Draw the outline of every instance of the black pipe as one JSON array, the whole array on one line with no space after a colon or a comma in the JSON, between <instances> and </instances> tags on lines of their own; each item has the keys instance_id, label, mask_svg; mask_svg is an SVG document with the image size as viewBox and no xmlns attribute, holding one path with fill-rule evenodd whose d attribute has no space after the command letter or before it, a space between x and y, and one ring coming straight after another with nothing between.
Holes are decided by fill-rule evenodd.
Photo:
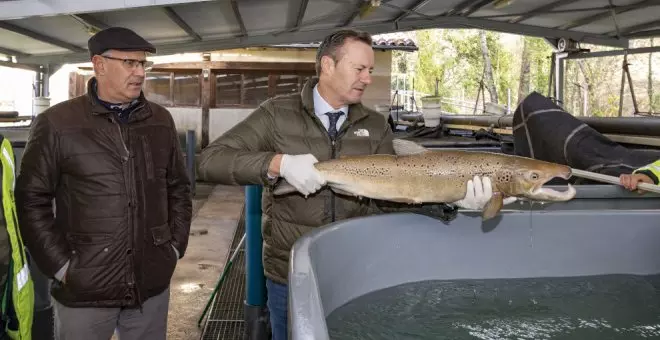
<instances>
[{"instance_id":1,"label":"black pipe","mask_svg":"<svg viewBox=\"0 0 660 340\"><path fill-rule=\"evenodd\" d=\"M654 117L575 117L588 125L600 133L623 134L645 136L660 136L660 118ZM441 119L441 123L448 124L453 124L483 126L488 127L492 125L495 128L512 127L513 115L499 116L461 115L442 115Z\"/></svg>"}]
</instances>

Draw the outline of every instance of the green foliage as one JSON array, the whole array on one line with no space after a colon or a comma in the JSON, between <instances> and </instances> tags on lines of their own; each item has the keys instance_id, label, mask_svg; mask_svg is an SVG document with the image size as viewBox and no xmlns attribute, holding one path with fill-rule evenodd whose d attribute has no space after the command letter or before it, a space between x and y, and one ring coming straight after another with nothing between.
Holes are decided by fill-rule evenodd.
<instances>
[{"instance_id":1,"label":"green foliage","mask_svg":"<svg viewBox=\"0 0 660 340\"><path fill-rule=\"evenodd\" d=\"M462 93L467 97L476 97L480 82L484 74L484 65L482 49L478 30L468 29L460 30L431 30L417 31L417 46L425 46L418 52L415 82L417 90L428 93L434 93L435 77L440 78L439 94L445 96L456 96ZM499 33L487 32L486 39L493 70L493 74L499 102L505 103L507 99L507 89L517 86L517 74L512 70L513 53L499 41Z\"/></svg>"},{"instance_id":2,"label":"green foliage","mask_svg":"<svg viewBox=\"0 0 660 340\"><path fill-rule=\"evenodd\" d=\"M425 47L417 52L417 57L415 61L416 68L415 77L415 90L430 94L435 94L436 80L438 80L438 95L443 96L451 96L451 70L455 61L451 47L444 44L443 36L445 32L438 30L425 30L417 32L417 44Z\"/></svg>"},{"instance_id":3,"label":"green foliage","mask_svg":"<svg viewBox=\"0 0 660 340\"><path fill-rule=\"evenodd\" d=\"M652 105L650 105L650 111L658 112L659 109L660 111L660 94L654 93L651 101Z\"/></svg>"},{"instance_id":4,"label":"green foliage","mask_svg":"<svg viewBox=\"0 0 660 340\"><path fill-rule=\"evenodd\" d=\"M447 111L471 113L484 73L484 61L478 29L429 29L411 32L419 48L419 52L393 52L392 71L413 77L415 90L425 94L434 94L438 78L438 96L457 100L457 104L450 108L448 104L443 105ZM548 96L552 48L543 38L506 34L487 31L486 40L499 104L507 104L507 91L511 91L512 110L521 98L517 98L521 74L523 43L528 45L529 75L529 93L535 91ZM588 116L618 116L622 56L599 58L581 59L580 64L575 60L566 61L564 92L564 107L573 114L580 115L586 106ZM640 111L660 110L660 80L657 75L660 71L660 53L654 53L652 61L647 54L630 55L629 60L638 103ZM633 110L630 92L626 83L623 113L628 116ZM653 41L645 39L631 41L631 48L651 46ZM608 47L582 44L579 46L593 51L612 50ZM588 103L583 103L585 89ZM408 89L412 89L411 83L408 77ZM486 101L490 100L487 92Z\"/></svg>"},{"instance_id":5,"label":"green foliage","mask_svg":"<svg viewBox=\"0 0 660 340\"><path fill-rule=\"evenodd\" d=\"M530 67L531 77L530 92L535 91L543 94L547 94L547 89L549 82L549 75L551 64L551 59L552 47L543 38L531 37L527 36L522 39L526 39L530 47Z\"/></svg>"}]
</instances>

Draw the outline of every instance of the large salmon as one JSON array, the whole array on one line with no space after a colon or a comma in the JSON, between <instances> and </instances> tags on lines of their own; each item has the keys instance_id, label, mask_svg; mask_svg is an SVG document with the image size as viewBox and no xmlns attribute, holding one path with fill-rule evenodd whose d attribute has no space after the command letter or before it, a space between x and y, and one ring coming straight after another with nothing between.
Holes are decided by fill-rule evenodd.
<instances>
[{"instance_id":1,"label":"large salmon","mask_svg":"<svg viewBox=\"0 0 660 340\"><path fill-rule=\"evenodd\" d=\"M569 183L568 190L562 192L542 187L550 180L557 177L567 179L572 175L571 168L565 165L547 162L524 157L489 152L453 150L429 150L418 144L407 140L395 139L393 142L396 155L376 154L372 155L350 156L319 162L314 165L333 191L340 194L413 204L428 203L448 203L455 202L465 197L468 181L477 175L490 177L493 191L493 196L482 212L483 219L487 220L497 215L503 206L503 199L507 197L516 197L539 201L566 201L572 199L577 192ZM294 187L283 181L273 189L273 195L282 195L297 191Z\"/></svg>"}]
</instances>

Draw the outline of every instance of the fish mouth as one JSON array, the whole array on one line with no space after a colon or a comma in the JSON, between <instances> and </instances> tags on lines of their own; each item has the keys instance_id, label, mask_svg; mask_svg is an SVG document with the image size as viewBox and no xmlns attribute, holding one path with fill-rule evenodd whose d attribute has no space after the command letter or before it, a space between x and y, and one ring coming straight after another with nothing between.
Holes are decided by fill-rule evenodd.
<instances>
[{"instance_id":1,"label":"fish mouth","mask_svg":"<svg viewBox=\"0 0 660 340\"><path fill-rule=\"evenodd\" d=\"M563 191L559 191L549 188L540 187L532 191L527 197L535 200L548 201L553 201L557 202L566 201L570 200L574 198L576 194L576 189L570 184L567 185L567 190Z\"/></svg>"},{"instance_id":2,"label":"fish mouth","mask_svg":"<svg viewBox=\"0 0 660 340\"><path fill-rule=\"evenodd\" d=\"M542 201L558 201L556 202L572 200L576 194L576 189L569 183L566 191L560 191L542 186L554 178L559 178L567 180L572 176L572 169L569 167L562 167L561 171L556 171L553 176L549 176L545 182L533 188L527 196L531 199Z\"/></svg>"}]
</instances>

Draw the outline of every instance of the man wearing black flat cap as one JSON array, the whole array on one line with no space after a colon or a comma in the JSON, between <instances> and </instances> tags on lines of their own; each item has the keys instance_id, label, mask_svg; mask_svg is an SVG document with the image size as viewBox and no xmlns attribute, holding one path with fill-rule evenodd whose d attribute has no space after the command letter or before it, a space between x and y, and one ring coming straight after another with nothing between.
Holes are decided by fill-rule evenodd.
<instances>
[{"instance_id":1,"label":"man wearing black flat cap","mask_svg":"<svg viewBox=\"0 0 660 340\"><path fill-rule=\"evenodd\" d=\"M88 46L95 75L88 83L86 94L55 105L37 116L33 123L25 150L16 186L16 195L19 223L24 242L40 269L54 280L50 291L55 301L55 326L57 339L109 340L115 330L121 339L166 340L170 280L178 260L184 256L188 241L192 207L190 187L173 119L165 108L146 99L142 91L146 72L152 64L146 58L148 53L156 53L154 46L129 29L113 27L99 32L89 39Z\"/></svg>"}]
</instances>

